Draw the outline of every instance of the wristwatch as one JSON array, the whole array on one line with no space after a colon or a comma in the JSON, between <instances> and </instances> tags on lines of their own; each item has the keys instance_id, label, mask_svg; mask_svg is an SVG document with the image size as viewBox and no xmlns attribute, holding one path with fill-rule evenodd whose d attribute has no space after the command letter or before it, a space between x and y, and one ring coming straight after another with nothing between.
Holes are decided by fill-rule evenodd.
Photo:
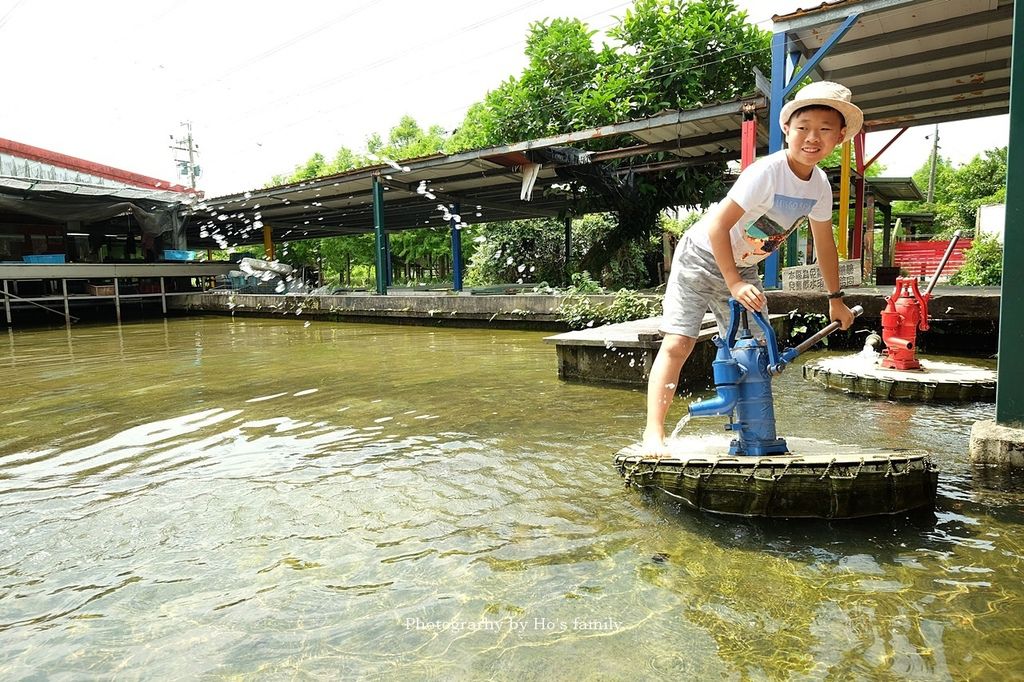
<instances>
[{"instance_id":1,"label":"wristwatch","mask_svg":"<svg viewBox=\"0 0 1024 682\"><path fill-rule=\"evenodd\" d=\"M840 289L839 291L833 292L828 293L827 298L831 300L832 299L838 299L843 298L845 292Z\"/></svg>"}]
</instances>

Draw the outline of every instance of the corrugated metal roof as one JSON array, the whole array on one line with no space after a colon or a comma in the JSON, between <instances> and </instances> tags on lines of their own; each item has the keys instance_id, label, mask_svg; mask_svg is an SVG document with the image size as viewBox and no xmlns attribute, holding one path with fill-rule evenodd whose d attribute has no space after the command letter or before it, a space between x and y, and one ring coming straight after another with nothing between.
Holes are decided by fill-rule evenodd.
<instances>
[{"instance_id":1,"label":"corrugated metal roof","mask_svg":"<svg viewBox=\"0 0 1024 682\"><path fill-rule=\"evenodd\" d=\"M132 200L145 200L173 204L192 200L190 196L174 191L145 189L136 187L101 185L18 177L0 176L0 191L10 194L23 193L47 193L91 197L99 197Z\"/></svg>"},{"instance_id":2,"label":"corrugated metal roof","mask_svg":"<svg viewBox=\"0 0 1024 682\"><path fill-rule=\"evenodd\" d=\"M314 180L209 199L194 207L187 229L188 245L196 247L214 246L217 235L231 245L262 242L261 223L272 226L275 240L298 239L372 231L372 178L379 174L385 183L384 222L387 231L426 227L447 227L445 209L458 201L463 222L476 223L558 215L573 205L574 198L555 170L563 165L587 164L589 159L641 157L656 151L669 152L680 158L671 163L688 164L739 158L740 135L744 106L751 107L763 119L767 111L767 98L760 95L692 110L663 112L657 116L493 148L448 155L437 155L360 169ZM591 154L584 152L560 160L560 150L579 142L606 138L623 139L621 149ZM522 164L541 155L555 158L541 165L530 200L522 200ZM761 124L761 144L766 143L765 127Z\"/></svg>"},{"instance_id":3,"label":"corrugated metal roof","mask_svg":"<svg viewBox=\"0 0 1024 682\"><path fill-rule=\"evenodd\" d=\"M195 190L159 179L22 143L0 137L0 175L60 181L93 185L137 187L147 189L169 190L175 192L196 194Z\"/></svg>"},{"instance_id":4,"label":"corrugated metal roof","mask_svg":"<svg viewBox=\"0 0 1024 682\"><path fill-rule=\"evenodd\" d=\"M810 16L823 11L845 6L849 7L851 11L856 11L855 5L861 4L861 0L825 0L816 6L807 8L798 8L784 15L773 15L772 20L776 25L786 22L790 22L798 18Z\"/></svg>"},{"instance_id":5,"label":"corrugated metal roof","mask_svg":"<svg viewBox=\"0 0 1024 682\"><path fill-rule=\"evenodd\" d=\"M848 14L861 12L856 23L819 63L814 78L841 82L854 92L854 101L863 109L868 130L883 130L1008 113L1013 0L841 0L775 17L777 31L789 30L792 48L809 57L834 33Z\"/></svg>"},{"instance_id":6,"label":"corrugated metal roof","mask_svg":"<svg viewBox=\"0 0 1024 682\"><path fill-rule=\"evenodd\" d=\"M215 243L209 235L218 234L232 243L256 243L262 239L258 221L274 226L275 240L364 232L372 229L372 177L380 174L387 185L384 222L387 230L446 225L443 207L458 200L466 223L556 215L573 204L555 172L558 163L545 163L538 174L532 200L521 200L522 175L517 161L556 147L592 139L631 136L644 144L592 155L593 159L621 158L665 150L678 157L673 163L698 163L738 157L742 105L751 104L758 110L758 146L763 146L767 136L764 124L765 98L760 96L683 112L667 112L658 116L490 149L404 161L396 168L383 165L301 183L211 199L194 211L188 235L190 245L205 246ZM812 77L840 81L852 89L855 102L864 110L867 129L875 131L993 115L1008 112L1013 0L836 0L775 17L775 31L788 30L791 48L810 58L834 33L849 14L860 14L855 24L818 64Z\"/></svg>"},{"instance_id":7,"label":"corrugated metal roof","mask_svg":"<svg viewBox=\"0 0 1024 682\"><path fill-rule=\"evenodd\" d=\"M888 202L900 200L915 201L922 201L926 199L912 177L867 177L866 181L869 191Z\"/></svg>"}]
</instances>

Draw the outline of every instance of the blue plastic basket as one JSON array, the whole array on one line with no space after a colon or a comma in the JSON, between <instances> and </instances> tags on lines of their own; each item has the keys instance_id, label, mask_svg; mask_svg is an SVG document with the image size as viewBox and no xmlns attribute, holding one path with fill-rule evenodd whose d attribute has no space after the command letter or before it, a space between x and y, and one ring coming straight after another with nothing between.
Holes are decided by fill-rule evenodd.
<instances>
[{"instance_id":1,"label":"blue plastic basket","mask_svg":"<svg viewBox=\"0 0 1024 682\"><path fill-rule=\"evenodd\" d=\"M65 254L41 254L39 255L27 255L23 256L23 261L27 263L38 264L61 264L65 263Z\"/></svg>"},{"instance_id":2,"label":"blue plastic basket","mask_svg":"<svg viewBox=\"0 0 1024 682\"><path fill-rule=\"evenodd\" d=\"M163 260L184 261L190 261L194 259L195 255L195 251L183 250L163 250Z\"/></svg>"}]
</instances>

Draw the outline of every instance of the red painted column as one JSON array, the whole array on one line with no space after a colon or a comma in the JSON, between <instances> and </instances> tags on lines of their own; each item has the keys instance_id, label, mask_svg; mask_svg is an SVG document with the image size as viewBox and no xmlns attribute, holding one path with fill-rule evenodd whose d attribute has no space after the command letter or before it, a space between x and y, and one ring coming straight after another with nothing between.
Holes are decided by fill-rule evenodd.
<instances>
[{"instance_id":1,"label":"red painted column","mask_svg":"<svg viewBox=\"0 0 1024 682\"><path fill-rule=\"evenodd\" d=\"M867 166L865 156L865 142L866 134L863 129L854 137L855 161L858 174L858 178L855 183L855 210L852 246L850 258L857 259L863 258L864 207L866 185L865 174Z\"/></svg>"},{"instance_id":2,"label":"red painted column","mask_svg":"<svg viewBox=\"0 0 1024 682\"><path fill-rule=\"evenodd\" d=\"M748 106L744 108L742 125L741 130L741 170L746 168L754 161L756 149L756 128L757 122L753 106Z\"/></svg>"}]
</instances>

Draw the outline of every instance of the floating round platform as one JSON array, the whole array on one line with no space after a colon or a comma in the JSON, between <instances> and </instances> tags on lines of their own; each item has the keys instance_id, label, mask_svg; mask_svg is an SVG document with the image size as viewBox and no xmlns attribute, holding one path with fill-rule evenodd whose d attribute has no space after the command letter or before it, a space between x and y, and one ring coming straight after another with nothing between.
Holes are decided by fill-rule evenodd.
<instances>
[{"instance_id":1,"label":"floating round platform","mask_svg":"<svg viewBox=\"0 0 1024 682\"><path fill-rule=\"evenodd\" d=\"M995 402L996 372L990 369L963 364L919 359L921 370L898 370L881 368L875 359L860 355L827 358L807 363L803 367L803 377L828 387L855 394L884 399L902 400L961 402L982 401Z\"/></svg>"},{"instance_id":2,"label":"floating round platform","mask_svg":"<svg viewBox=\"0 0 1024 682\"><path fill-rule=\"evenodd\" d=\"M673 445L672 450L685 449L688 453L663 457L639 454L635 446L619 451L614 460L627 485L651 492L661 493L692 508L722 514L752 517L848 519L895 514L932 507L936 497L938 468L926 454L908 451L881 451L809 441L796 448L797 439L788 439L793 450L803 450L808 453L758 457L720 455L713 452L727 452L728 444L712 443L711 447L692 446L690 442L705 439L685 439L682 445Z\"/></svg>"}]
</instances>

